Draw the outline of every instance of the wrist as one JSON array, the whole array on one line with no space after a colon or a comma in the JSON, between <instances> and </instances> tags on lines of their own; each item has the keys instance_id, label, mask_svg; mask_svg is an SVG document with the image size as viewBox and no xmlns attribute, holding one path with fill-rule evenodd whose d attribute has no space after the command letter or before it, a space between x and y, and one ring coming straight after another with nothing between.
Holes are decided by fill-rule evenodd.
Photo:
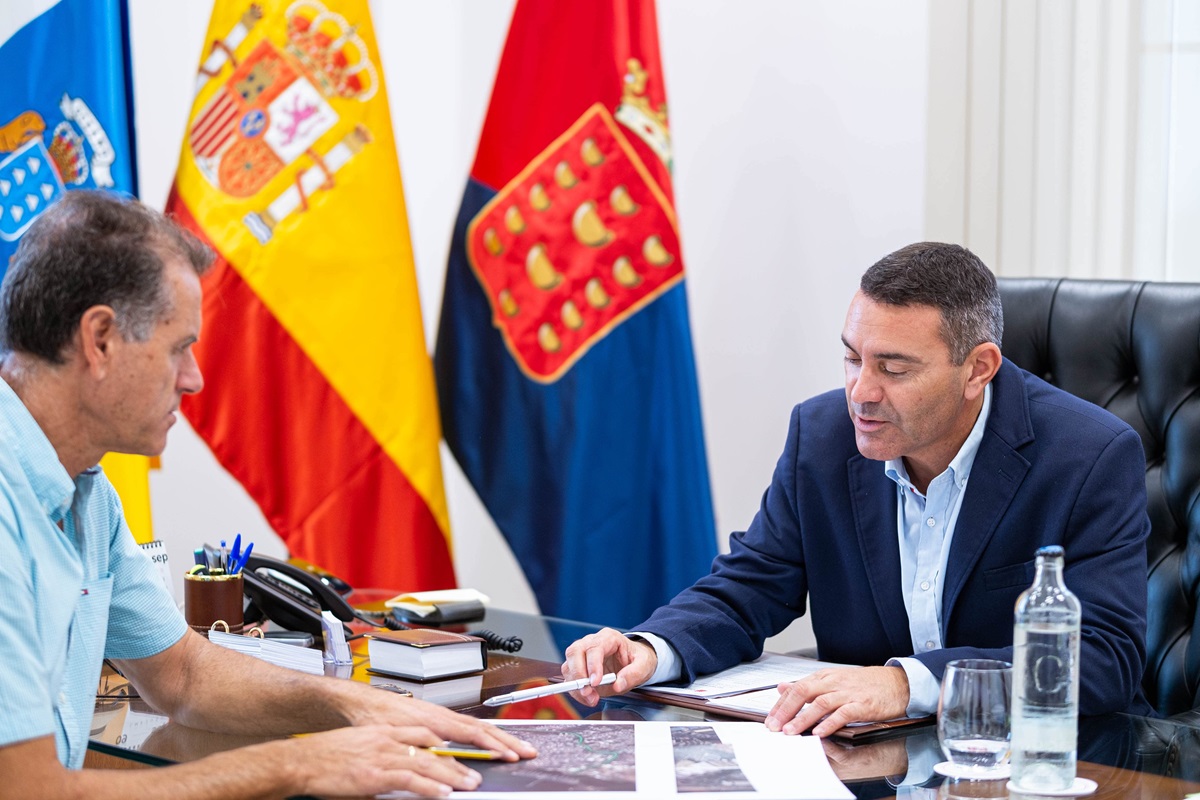
<instances>
[{"instance_id":1,"label":"wrist","mask_svg":"<svg viewBox=\"0 0 1200 800\"><path fill-rule=\"evenodd\" d=\"M390 721L394 724L397 714L406 712L409 707L396 704L413 702L412 698L389 692L373 690L366 684L353 681L337 681L342 696L334 698L335 713L340 719L340 724L333 727L354 727ZM403 710L397 713L397 707Z\"/></svg>"},{"instance_id":2,"label":"wrist","mask_svg":"<svg viewBox=\"0 0 1200 800\"><path fill-rule=\"evenodd\" d=\"M652 642L642 636L635 634L630 634L626 637L632 642L641 646L646 665L645 674L643 681L651 676L656 672L658 664L658 656L657 651Z\"/></svg>"},{"instance_id":3,"label":"wrist","mask_svg":"<svg viewBox=\"0 0 1200 800\"><path fill-rule=\"evenodd\" d=\"M286 797L299 796L308 794L318 771L322 768L320 759L315 759L305 753L307 737L302 738L289 738L247 747L246 751L261 751L256 758L248 759L248 762L261 765L272 765L269 792L277 792Z\"/></svg>"}]
</instances>

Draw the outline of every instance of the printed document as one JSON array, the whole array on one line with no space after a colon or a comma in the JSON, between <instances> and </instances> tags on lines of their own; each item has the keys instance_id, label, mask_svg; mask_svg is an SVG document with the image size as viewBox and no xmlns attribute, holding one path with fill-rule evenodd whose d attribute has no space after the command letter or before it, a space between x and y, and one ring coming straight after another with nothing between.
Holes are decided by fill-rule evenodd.
<instances>
[{"instance_id":1,"label":"printed document","mask_svg":"<svg viewBox=\"0 0 1200 800\"><path fill-rule=\"evenodd\" d=\"M716 698L776 687L779 683L795 681L821 669L846 665L819 661L811 659L775 654L765 654L752 661L743 663L722 671L703 676L684 687L664 686L644 686L645 691L699 699Z\"/></svg>"},{"instance_id":2,"label":"printed document","mask_svg":"<svg viewBox=\"0 0 1200 800\"><path fill-rule=\"evenodd\" d=\"M482 774L482 783L474 792L453 792L451 796L481 800L537 800L570 792L598 798L658 798L684 796L693 800L852 800L854 796L835 776L819 738L772 733L759 723L727 722L505 720L499 726L535 745L539 757L522 762L472 761L470 766ZM412 794L397 792L386 798L408 798Z\"/></svg>"}]
</instances>

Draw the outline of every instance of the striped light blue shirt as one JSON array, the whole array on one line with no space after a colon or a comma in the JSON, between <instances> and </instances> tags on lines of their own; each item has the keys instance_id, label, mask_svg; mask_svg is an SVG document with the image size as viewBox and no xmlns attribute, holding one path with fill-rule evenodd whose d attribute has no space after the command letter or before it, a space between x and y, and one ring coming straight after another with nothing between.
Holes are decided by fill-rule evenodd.
<instances>
[{"instance_id":1,"label":"striped light blue shirt","mask_svg":"<svg viewBox=\"0 0 1200 800\"><path fill-rule=\"evenodd\" d=\"M156 655L180 639L188 628L149 560L137 546L125 522L115 490L97 466L72 479L33 417L5 381L0 380L0 652L5 660L0 671L0 746L54 734L59 761L71 768L83 766L103 657L134 659Z\"/></svg>"}]
</instances>

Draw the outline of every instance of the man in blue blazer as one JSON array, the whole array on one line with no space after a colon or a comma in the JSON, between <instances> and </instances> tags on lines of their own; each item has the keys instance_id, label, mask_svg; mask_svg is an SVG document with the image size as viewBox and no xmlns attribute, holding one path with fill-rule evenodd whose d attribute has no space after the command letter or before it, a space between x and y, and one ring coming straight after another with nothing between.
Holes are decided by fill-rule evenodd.
<instances>
[{"instance_id":1,"label":"man in blue blazer","mask_svg":"<svg viewBox=\"0 0 1200 800\"><path fill-rule=\"evenodd\" d=\"M1002 310L994 276L976 256L956 245L921 242L889 255L866 271L850 306L842 336L845 349L845 388L811 398L793 409L787 442L761 506L748 530L731 535L730 552L715 559L712 571L625 637L608 628L568 647L562 672L570 678L619 673L611 689L585 688L578 695L586 703L647 683L694 678L759 656L765 640L809 610L821 660L864 666L828 669L787 685L766 721L771 729L827 735L848 723L934 713L945 663L958 658L1011 658L1014 603L1033 580L1035 549L1056 543L1066 549L1065 581L1082 602L1080 713L1149 710L1139 690L1144 659L1147 597L1145 463L1139 435L1120 419L1019 369L1001 356Z\"/></svg>"}]
</instances>

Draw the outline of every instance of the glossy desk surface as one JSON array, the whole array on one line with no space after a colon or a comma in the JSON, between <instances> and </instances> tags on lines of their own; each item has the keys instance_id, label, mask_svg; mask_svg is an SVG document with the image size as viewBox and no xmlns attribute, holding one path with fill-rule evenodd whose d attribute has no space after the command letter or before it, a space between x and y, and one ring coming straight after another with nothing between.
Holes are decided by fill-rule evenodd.
<instances>
[{"instance_id":1,"label":"glossy desk surface","mask_svg":"<svg viewBox=\"0 0 1200 800\"><path fill-rule=\"evenodd\" d=\"M587 708L563 694L493 709L479 704L482 699L517 689L543 685L559 673L563 650L574 640L598 628L589 624L492 609L483 621L454 629L472 631L487 629L505 637L518 636L525 642L518 656L491 652L488 668L475 683L463 682L469 699L449 704L473 716L492 719L653 719L698 720L721 717L629 697L607 699L597 708ZM1200 727L1125 715L1081 720L1079 744L1079 775L1095 780L1100 788L1091 797L1103 800L1121 798L1179 800L1200 790ZM255 738L214 734L175 724L130 694L130 686L106 670L97 699L89 749L112 764L114 758L150 767L192 760L262 740ZM884 777L904 770L908 752L936 746L936 731L927 726L905 736L853 746L828 740L825 747L837 775L859 798L892 797L898 792ZM922 797L1022 797L1005 791L1004 782L945 781L937 775L923 785ZM389 682L367 673L364 640L354 642L355 666L341 669L341 677L364 681Z\"/></svg>"}]
</instances>

